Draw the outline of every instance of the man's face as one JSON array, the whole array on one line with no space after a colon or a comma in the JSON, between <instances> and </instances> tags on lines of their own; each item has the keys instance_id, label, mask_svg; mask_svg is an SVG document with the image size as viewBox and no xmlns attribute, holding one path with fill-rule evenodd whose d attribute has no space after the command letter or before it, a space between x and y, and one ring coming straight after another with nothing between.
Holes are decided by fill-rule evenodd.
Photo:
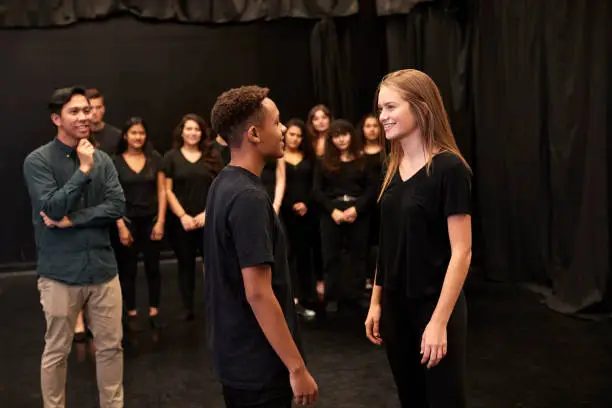
<instances>
[{"instance_id":1,"label":"man's face","mask_svg":"<svg viewBox=\"0 0 612 408\"><path fill-rule=\"evenodd\" d=\"M280 122L280 113L275 103L271 99L267 98L262 101L264 112L261 124L257 128L260 141L258 145L258 149L263 156L267 158L279 158L283 157L283 135L287 128Z\"/></svg>"},{"instance_id":2,"label":"man's face","mask_svg":"<svg viewBox=\"0 0 612 408\"><path fill-rule=\"evenodd\" d=\"M99 124L103 121L105 110L104 102L103 98L94 98L89 100L90 102L92 111L92 115L91 122L95 125Z\"/></svg>"},{"instance_id":3,"label":"man's face","mask_svg":"<svg viewBox=\"0 0 612 408\"><path fill-rule=\"evenodd\" d=\"M81 95L74 95L66 105L62 109L59 115L57 114L52 114L52 119L55 125L70 137L77 140L88 138L90 136L91 114L92 110L89 102L85 96Z\"/></svg>"}]
</instances>

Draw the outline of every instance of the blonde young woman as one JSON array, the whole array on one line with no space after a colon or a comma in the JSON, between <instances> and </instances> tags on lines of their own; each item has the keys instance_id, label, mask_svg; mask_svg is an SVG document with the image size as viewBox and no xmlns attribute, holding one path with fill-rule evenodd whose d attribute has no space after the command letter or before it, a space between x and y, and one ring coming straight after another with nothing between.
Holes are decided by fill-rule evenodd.
<instances>
[{"instance_id":1,"label":"blonde young woman","mask_svg":"<svg viewBox=\"0 0 612 408\"><path fill-rule=\"evenodd\" d=\"M386 137L390 142L390 155L380 196L381 224L378 268L366 323L366 336L375 344L385 344L388 358L396 384L402 407L466 407L465 376L467 310L462 288L467 275L471 259L471 171L456 145L438 88L426 74L415 70L402 70L387 75L382 81L377 92L379 115Z\"/></svg>"}]
</instances>

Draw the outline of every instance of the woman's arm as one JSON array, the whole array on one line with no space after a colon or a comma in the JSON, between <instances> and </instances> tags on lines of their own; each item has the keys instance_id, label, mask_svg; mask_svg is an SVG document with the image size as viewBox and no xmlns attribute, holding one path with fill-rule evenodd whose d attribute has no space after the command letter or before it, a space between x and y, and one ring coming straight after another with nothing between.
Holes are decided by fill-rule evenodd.
<instances>
[{"instance_id":1,"label":"woman's arm","mask_svg":"<svg viewBox=\"0 0 612 408\"><path fill-rule=\"evenodd\" d=\"M181 218L185 215L187 215L184 209L176 196L173 191L173 179L168 177L165 180L165 194L167 202L170 207L171 211L179 218Z\"/></svg>"},{"instance_id":2,"label":"woman's arm","mask_svg":"<svg viewBox=\"0 0 612 408\"><path fill-rule=\"evenodd\" d=\"M447 220L451 251L451 257L437 304L429 323L425 329L422 340L421 351L423 355L422 364L428 363L428 368L435 366L447 353L447 341L446 328L467 276L471 260L472 239L471 228L471 216L466 214L450 215Z\"/></svg>"},{"instance_id":3,"label":"woman's arm","mask_svg":"<svg viewBox=\"0 0 612 408\"><path fill-rule=\"evenodd\" d=\"M164 226L166 214L168 201L167 202L166 187L167 189L165 173L161 172L158 172L157 179L157 191L158 205L157 222Z\"/></svg>"},{"instance_id":4,"label":"woman's arm","mask_svg":"<svg viewBox=\"0 0 612 408\"><path fill-rule=\"evenodd\" d=\"M278 214L280 210L282 203L285 191L286 185L286 164L283 157L277 160L275 180L275 191L273 203L274 210Z\"/></svg>"}]
</instances>

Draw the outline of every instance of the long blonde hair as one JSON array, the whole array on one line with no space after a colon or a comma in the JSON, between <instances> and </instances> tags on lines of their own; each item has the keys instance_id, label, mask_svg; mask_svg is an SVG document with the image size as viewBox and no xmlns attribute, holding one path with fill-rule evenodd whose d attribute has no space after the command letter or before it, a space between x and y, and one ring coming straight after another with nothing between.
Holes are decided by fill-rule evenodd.
<instances>
[{"instance_id":1,"label":"long blonde hair","mask_svg":"<svg viewBox=\"0 0 612 408\"><path fill-rule=\"evenodd\" d=\"M411 111L422 136L426 152L426 170L429 175L431 165L435 150L452 153L459 157L465 166L471 171L470 167L460 152L451 129L447 113L444 107L443 101L438 88L434 81L427 75L420 71L412 69L404 69L387 74L377 88L375 106L378 107L378 96L382 87L391 88L400 93L403 99L410 104ZM378 199L382 197L383 193L398 170L400 162L403 156L403 150L399 140L390 140L390 152L387 158L387 169Z\"/></svg>"}]
</instances>

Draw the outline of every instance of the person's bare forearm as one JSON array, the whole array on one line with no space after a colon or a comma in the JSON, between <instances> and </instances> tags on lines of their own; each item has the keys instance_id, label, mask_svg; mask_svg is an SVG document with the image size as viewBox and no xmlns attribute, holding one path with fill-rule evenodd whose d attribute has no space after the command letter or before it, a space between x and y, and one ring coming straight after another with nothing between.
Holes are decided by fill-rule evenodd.
<instances>
[{"instance_id":1,"label":"person's bare forearm","mask_svg":"<svg viewBox=\"0 0 612 408\"><path fill-rule=\"evenodd\" d=\"M382 286L378 285L378 273L376 272L375 274L374 285L373 285L371 298L370 305L380 305L382 300Z\"/></svg>"},{"instance_id":2,"label":"person's bare forearm","mask_svg":"<svg viewBox=\"0 0 612 408\"><path fill-rule=\"evenodd\" d=\"M284 317L283 312L271 288L267 291L264 291L248 300L250 305L261 328L268 341L284 364L291 373L299 370L305 366L304 361L292 337Z\"/></svg>"},{"instance_id":3,"label":"person's bare forearm","mask_svg":"<svg viewBox=\"0 0 612 408\"><path fill-rule=\"evenodd\" d=\"M186 213L182 206L178 200L173 192L171 191L166 190L166 195L169 206L173 213L179 218L183 217Z\"/></svg>"},{"instance_id":4,"label":"person's bare forearm","mask_svg":"<svg viewBox=\"0 0 612 408\"><path fill-rule=\"evenodd\" d=\"M471 260L471 251L467 250L461 252L453 253L451 257L438 302L432 316L431 320L440 323L447 324L449 320L463 286L468 273L469 267Z\"/></svg>"}]
</instances>

